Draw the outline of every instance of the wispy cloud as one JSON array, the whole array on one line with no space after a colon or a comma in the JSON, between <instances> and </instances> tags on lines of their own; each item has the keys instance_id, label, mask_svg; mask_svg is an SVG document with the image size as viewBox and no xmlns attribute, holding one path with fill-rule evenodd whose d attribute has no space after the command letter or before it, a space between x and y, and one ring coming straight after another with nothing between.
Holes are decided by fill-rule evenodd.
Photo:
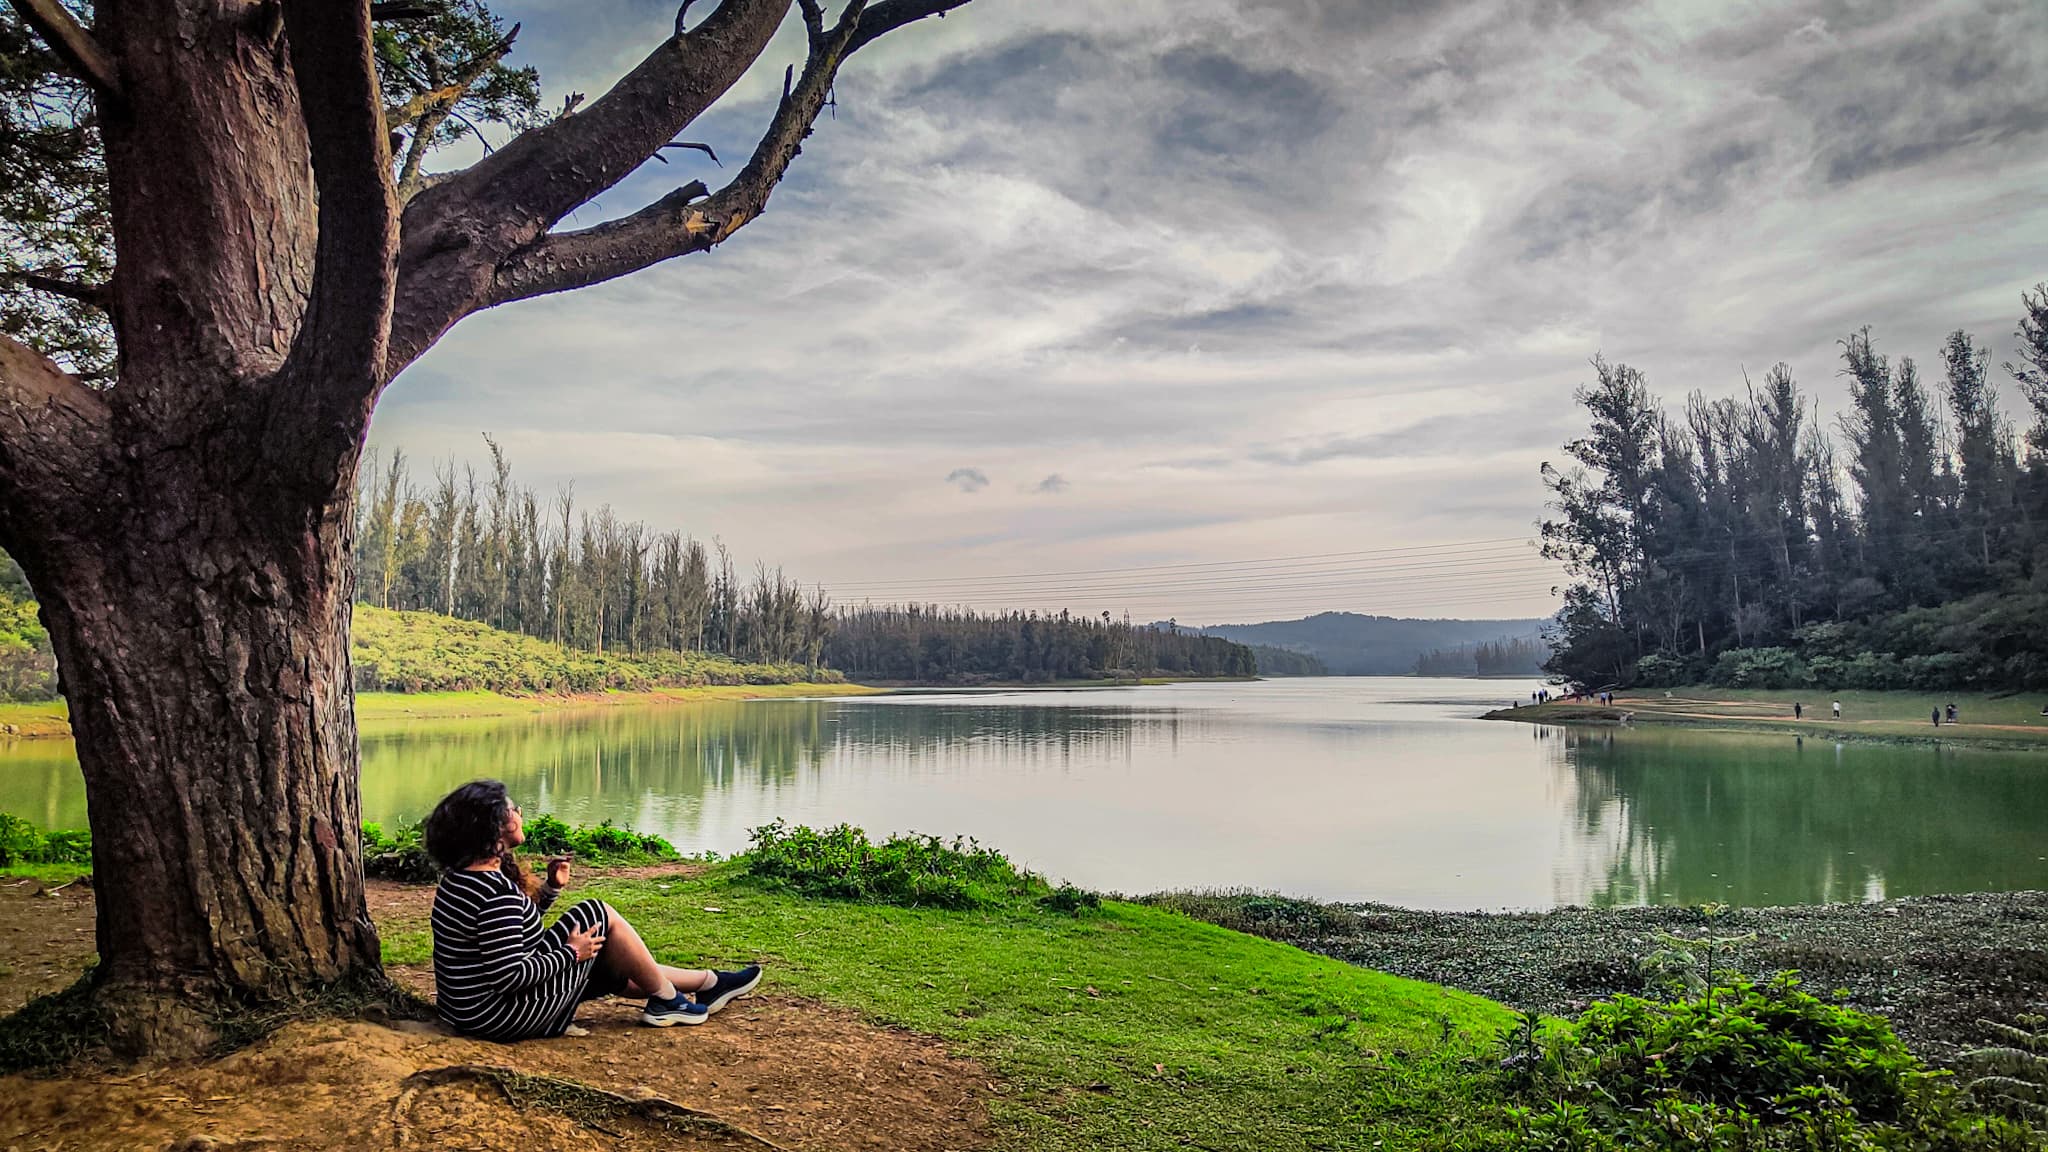
<instances>
[{"instance_id":1,"label":"wispy cloud","mask_svg":"<svg viewBox=\"0 0 2048 1152\"><path fill-rule=\"evenodd\" d=\"M1794 0L1772 5L1263 0L984 1L864 50L841 76L838 117L820 124L765 217L719 249L597 289L523 304L467 321L392 389L377 434L419 456L474 452L481 413L540 487L574 476L584 497L763 556L825 582L1233 559L1527 533L1543 498L1535 470L1578 421L1570 396L1594 351L1642 367L1665 396L1738 388L1740 368L1787 360L1824 406L1841 402L1833 341L1867 323L1887 350L1930 357L1945 331L1966 326L2004 355L2021 288L2048 275L2048 5L2031 0ZM641 0L503 1L550 90L600 91L663 35L674 8ZM731 101L690 130L721 152L743 156L768 116L802 32L795 20ZM638 174L577 217L578 226L635 210L709 163L688 152ZM1045 475L1088 479L1049 501L1044 483L985 481ZM1547 610L1527 597L1496 606L1510 616Z\"/></svg>"}]
</instances>

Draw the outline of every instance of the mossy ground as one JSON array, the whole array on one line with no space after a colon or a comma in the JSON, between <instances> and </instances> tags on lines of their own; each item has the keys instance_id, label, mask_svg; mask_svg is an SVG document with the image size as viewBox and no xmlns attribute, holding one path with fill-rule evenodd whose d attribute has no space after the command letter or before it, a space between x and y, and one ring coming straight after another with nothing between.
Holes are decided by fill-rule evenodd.
<instances>
[{"instance_id":1,"label":"mossy ground","mask_svg":"<svg viewBox=\"0 0 2048 1152\"><path fill-rule=\"evenodd\" d=\"M757 959L769 964L772 988L852 1008L875 1020L938 1036L1003 1078L993 1117L1005 1146L1040 1149L1153 1148L1461 1148L1490 1146L1503 1136L1488 1051L1511 1014L1484 998L1374 972L1192 920L1175 912L1113 901L1073 918L1026 903L973 912L914 909L805 898L761 887L725 864L688 879L594 881L577 894L601 896L620 910L668 963L726 965ZM424 964L431 952L424 924L388 924L384 936L388 964Z\"/></svg>"}]
</instances>

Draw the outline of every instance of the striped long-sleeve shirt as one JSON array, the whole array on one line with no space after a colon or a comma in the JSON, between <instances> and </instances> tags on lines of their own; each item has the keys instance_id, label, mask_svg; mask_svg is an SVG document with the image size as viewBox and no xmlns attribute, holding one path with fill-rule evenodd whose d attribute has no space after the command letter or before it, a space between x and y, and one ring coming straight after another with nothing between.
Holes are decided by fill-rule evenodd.
<instances>
[{"instance_id":1,"label":"striped long-sleeve shirt","mask_svg":"<svg viewBox=\"0 0 2048 1152\"><path fill-rule=\"evenodd\" d=\"M605 906L595 901L581 902L543 931L537 905L501 870L445 872L437 888L431 920L438 1010L446 1022L463 1033L501 1041L560 1034L571 1020L590 976L592 962L579 962L566 942L569 927L587 928L603 922Z\"/></svg>"}]
</instances>

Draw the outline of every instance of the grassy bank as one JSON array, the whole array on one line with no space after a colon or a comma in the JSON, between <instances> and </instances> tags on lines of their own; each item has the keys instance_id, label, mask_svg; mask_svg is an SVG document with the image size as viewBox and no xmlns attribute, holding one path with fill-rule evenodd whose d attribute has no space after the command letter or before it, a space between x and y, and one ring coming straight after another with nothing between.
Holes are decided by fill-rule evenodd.
<instances>
[{"instance_id":1,"label":"grassy bank","mask_svg":"<svg viewBox=\"0 0 2048 1152\"><path fill-rule=\"evenodd\" d=\"M67 737L71 734L66 706L62 700L25 702L0 701L0 737L38 738L51 737Z\"/></svg>"},{"instance_id":2,"label":"grassy bank","mask_svg":"<svg viewBox=\"0 0 2048 1152\"><path fill-rule=\"evenodd\" d=\"M1511 1014L1479 997L1367 970L1152 908L1113 902L1074 918L1023 901L972 912L818 900L761 886L732 864L684 880L600 880L583 889L618 906L664 959L677 963L767 962L774 988L852 1007L877 1020L940 1036L1003 1077L994 1115L1006 1145L1045 1149L1152 1148L1478 1147L1503 1134L1489 1078L1471 1072ZM385 932L387 963L426 964L431 942L422 925Z\"/></svg>"},{"instance_id":3,"label":"grassy bank","mask_svg":"<svg viewBox=\"0 0 2048 1152\"><path fill-rule=\"evenodd\" d=\"M597 895L620 909L664 960L686 966L767 963L765 1000L720 1019L681 1047L720 1053L668 1086L671 1095L757 1118L806 1110L814 1119L790 1146L847 1146L818 1139L821 1125L887 1146L872 1124L847 1128L843 1106L881 1095L915 1109L944 1075L968 1074L940 1111L961 1122L918 1147L993 1146L1012 1149L1586 1149L1815 1148L2006 1152L2037 1148L2042 1133L1996 1119L1904 1049L1885 1022L1781 980L1760 984L1723 972L1691 992L1692 967L1628 968L1665 979L1671 998L1559 1003L1578 1020L1541 1024L1479 995L1363 967L1436 956L1448 982L1473 975L1474 940L1456 924L1394 921L1433 915L1249 897L1165 897L1142 903L1103 899L1016 869L1001 853L970 842L899 836L877 844L847 826L819 831L776 823L756 830L754 848L735 861L584 875L572 899ZM316 1032L213 1064L205 1086L150 1090L165 1105L236 1100L264 1086L267 1060L313 1091L338 1082L381 1118L405 1113L406 1070L450 1060L424 1051L396 1071L312 1067L333 1032ZM49 988L86 963L91 890L24 894L0 889L0 925L43 930L0 932L0 985L18 962L49 971L32 982ZM492 1049L491 1063L542 1062L592 1084L637 1061L691 1059L661 1035L630 1026L632 1004L592 1005L583 1017L595 1038ZM372 885L386 963L413 988L430 982L429 885ZM1554 972L1542 968L1551 950L1579 935L1616 943L1653 924L1586 925L1540 917L1535 999L1604 966L1580 954ZM551 847L671 855L664 843L611 827L575 829L536 816L528 829ZM966 1061L946 1074L891 1059L819 1095L822 1065L867 1059L881 1041L945 1047L940 1062ZM1983 966L2010 975L2038 933L2038 897L2017 897L1979 911L2000 924L1984 938L2018 949ZM804 1094L715 1093L746 1066L791 1061ZM1527 1003L1532 959L1514 945L1477 948L1477 966ZM1671 930L1752 928L1742 939L1774 935L1779 925L1737 923L1720 911L1650 910L1679 917ZM24 1056L9 1066L47 1068L49 1046L0 1028L0 1056ZM826 1034L797 1054L760 1047L736 1061L731 1045ZM1347 963L1253 933L1366 949ZM75 1118L69 1097L24 1131L42 1136ZM1980 1006L2006 1013L2030 1006L2031 983ZM1522 918L1478 917L1481 935L1523 932ZM357 1030L354 1043L390 1044L387 1032ZM457 1041L401 1040L442 1053Z\"/></svg>"},{"instance_id":4,"label":"grassy bank","mask_svg":"<svg viewBox=\"0 0 2048 1152\"><path fill-rule=\"evenodd\" d=\"M1695 686L1681 688L1640 690L1618 694L1611 705L1562 701L1497 710L1486 717L1534 723L1590 725L1638 724L1679 725L1734 731L1774 731L1829 738L1898 741L1929 741L1991 747L2048 748L2048 717L2040 714L2044 699L2038 695L1940 694L1906 691L1763 690ZM1929 712L1953 703L1958 707L1959 723L1933 726ZM1834 720L1829 707L1836 700L1843 705L1842 719ZM1794 702L1804 705L1802 719L1793 719Z\"/></svg>"}]
</instances>

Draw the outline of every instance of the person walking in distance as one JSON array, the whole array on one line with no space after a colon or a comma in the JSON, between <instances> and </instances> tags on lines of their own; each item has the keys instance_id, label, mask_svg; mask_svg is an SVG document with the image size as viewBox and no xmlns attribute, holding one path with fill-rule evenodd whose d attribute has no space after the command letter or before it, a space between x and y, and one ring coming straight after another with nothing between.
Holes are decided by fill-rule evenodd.
<instances>
[{"instance_id":1,"label":"person walking in distance","mask_svg":"<svg viewBox=\"0 0 2048 1152\"><path fill-rule=\"evenodd\" d=\"M1802 719L1803 706L1801 702L1794 701L1794 717L1795 721Z\"/></svg>"},{"instance_id":2,"label":"person walking in distance","mask_svg":"<svg viewBox=\"0 0 2048 1152\"><path fill-rule=\"evenodd\" d=\"M1957 723L1958 715L1956 705L1951 701L1946 707L1946 722L1952 726Z\"/></svg>"},{"instance_id":3,"label":"person walking in distance","mask_svg":"<svg viewBox=\"0 0 2048 1152\"><path fill-rule=\"evenodd\" d=\"M1832 713L1833 719L1837 720L1841 719L1842 711L1842 707L1839 700L1832 701Z\"/></svg>"}]
</instances>

